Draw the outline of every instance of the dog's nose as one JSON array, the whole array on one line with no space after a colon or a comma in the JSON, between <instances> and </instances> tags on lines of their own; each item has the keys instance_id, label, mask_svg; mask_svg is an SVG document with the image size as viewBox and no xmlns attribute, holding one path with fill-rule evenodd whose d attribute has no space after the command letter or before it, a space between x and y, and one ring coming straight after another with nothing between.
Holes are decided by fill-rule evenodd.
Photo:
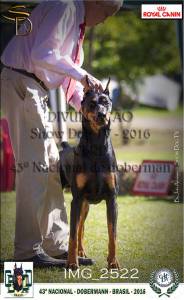
<instances>
[{"instance_id":1,"label":"dog's nose","mask_svg":"<svg viewBox=\"0 0 184 300\"><path fill-rule=\"evenodd\" d=\"M106 115L105 112L98 112L98 118L100 119L104 119Z\"/></svg>"}]
</instances>

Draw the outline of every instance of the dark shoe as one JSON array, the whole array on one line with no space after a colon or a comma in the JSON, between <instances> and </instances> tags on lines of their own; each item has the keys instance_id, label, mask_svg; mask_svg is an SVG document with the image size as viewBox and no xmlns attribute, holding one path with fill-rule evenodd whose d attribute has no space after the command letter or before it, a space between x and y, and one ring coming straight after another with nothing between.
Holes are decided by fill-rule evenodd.
<instances>
[{"instance_id":1,"label":"dark shoe","mask_svg":"<svg viewBox=\"0 0 184 300\"><path fill-rule=\"evenodd\" d=\"M67 260L68 256L68 252L67 251L65 252L64 253L57 256L53 256L53 258L58 259L62 259Z\"/></svg>"},{"instance_id":2,"label":"dark shoe","mask_svg":"<svg viewBox=\"0 0 184 300\"><path fill-rule=\"evenodd\" d=\"M35 251L35 256L32 257L27 259L21 259L21 261L25 262L29 262L29 261L33 262L34 267L58 267L65 268L66 266L66 260L60 259L56 259L51 257L45 253L43 249L42 249L40 245Z\"/></svg>"},{"instance_id":3,"label":"dark shoe","mask_svg":"<svg viewBox=\"0 0 184 300\"><path fill-rule=\"evenodd\" d=\"M95 263L96 262L92 259L85 257L78 257L79 265L83 265L85 266L90 265L94 265ZM64 252L63 254L53 257L56 259L60 259L58 260L62 259L67 260L68 256L68 252Z\"/></svg>"}]
</instances>

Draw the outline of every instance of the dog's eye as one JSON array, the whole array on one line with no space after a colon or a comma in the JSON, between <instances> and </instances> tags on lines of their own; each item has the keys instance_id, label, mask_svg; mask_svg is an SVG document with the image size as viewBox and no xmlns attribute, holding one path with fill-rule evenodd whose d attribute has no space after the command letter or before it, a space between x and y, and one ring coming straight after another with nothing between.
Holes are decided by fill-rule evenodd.
<instances>
[{"instance_id":1,"label":"dog's eye","mask_svg":"<svg viewBox=\"0 0 184 300\"><path fill-rule=\"evenodd\" d=\"M109 102L107 101L103 101L105 100L101 101L100 105L101 103L102 105L107 107L109 104Z\"/></svg>"},{"instance_id":2,"label":"dog's eye","mask_svg":"<svg viewBox=\"0 0 184 300\"><path fill-rule=\"evenodd\" d=\"M109 103L106 98L102 97L100 97L99 100L99 104L106 106L108 106Z\"/></svg>"}]
</instances>

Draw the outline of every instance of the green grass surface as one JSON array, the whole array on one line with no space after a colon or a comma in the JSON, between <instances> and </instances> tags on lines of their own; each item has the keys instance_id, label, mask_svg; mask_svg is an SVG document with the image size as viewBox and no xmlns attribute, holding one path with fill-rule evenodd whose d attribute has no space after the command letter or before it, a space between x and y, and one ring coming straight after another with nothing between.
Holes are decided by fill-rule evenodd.
<instances>
[{"instance_id":1,"label":"green grass surface","mask_svg":"<svg viewBox=\"0 0 184 300\"><path fill-rule=\"evenodd\" d=\"M154 107L141 105L137 105L137 107L133 108L123 108L119 110L118 111L120 111L122 110L122 112L128 111L132 111L134 115L139 116L160 117L175 117L182 116L183 112L183 108L182 105L180 105L174 110L172 110L170 111L164 108ZM68 111L74 112L74 109L70 107L69 106ZM112 111L116 111L118 110L115 109Z\"/></svg>"},{"instance_id":2,"label":"green grass surface","mask_svg":"<svg viewBox=\"0 0 184 300\"><path fill-rule=\"evenodd\" d=\"M174 160L175 158L174 153L169 152L154 152L150 153L149 151L141 151L135 152L130 151L126 152L122 149L123 150L118 149L117 151L116 149L116 156L117 160L123 161L125 162L132 161L136 162L140 162L147 159L147 160L151 159L152 160Z\"/></svg>"},{"instance_id":3,"label":"green grass surface","mask_svg":"<svg viewBox=\"0 0 184 300\"><path fill-rule=\"evenodd\" d=\"M156 160L176 160L176 153L174 150L174 143L175 141L173 137L173 130L166 130L162 131L156 130L151 130L150 132L151 134L149 139L145 140L137 140L139 139L132 140L126 145L120 145L116 139L112 140L115 147L115 151L117 160L126 161L140 162L147 159ZM179 131L180 141L179 143L180 147L179 156L178 156L180 163L182 169L182 130Z\"/></svg>"},{"instance_id":4,"label":"green grass surface","mask_svg":"<svg viewBox=\"0 0 184 300\"><path fill-rule=\"evenodd\" d=\"M119 216L118 219L118 246L117 253L121 268L125 268L129 269L128 278L132 273L131 269L136 268L139 270L138 279L124 278L114 280L114 282L148 282L152 271L165 267L178 270L181 279L182 277L182 204L173 203L172 200L128 196L124 197L118 197ZM61 270L56 268L48 269L34 269L34 282L113 282L113 279L99 279L102 274L101 269L107 266L106 258L107 256L107 246L108 242L106 220L106 212L105 201L95 206L91 205L89 215L86 222L85 237L85 241L86 251L88 255L96 260L96 264L91 267L92 279L87 280L83 279L65 279L65 273ZM14 227L15 219L15 193L3 193L1 201L1 259L5 259L12 258L13 254ZM68 214L70 208L71 194L65 194ZM2 271L1 273L1 281L2 279ZM125 270L120 273L123 274Z\"/></svg>"},{"instance_id":5,"label":"green grass surface","mask_svg":"<svg viewBox=\"0 0 184 300\"><path fill-rule=\"evenodd\" d=\"M139 106L133 109L132 110L133 114L137 116L141 116L158 117L181 117L183 113L183 108L182 106L178 106L177 109L170 111L169 111L165 109L149 107L139 105Z\"/></svg>"}]
</instances>

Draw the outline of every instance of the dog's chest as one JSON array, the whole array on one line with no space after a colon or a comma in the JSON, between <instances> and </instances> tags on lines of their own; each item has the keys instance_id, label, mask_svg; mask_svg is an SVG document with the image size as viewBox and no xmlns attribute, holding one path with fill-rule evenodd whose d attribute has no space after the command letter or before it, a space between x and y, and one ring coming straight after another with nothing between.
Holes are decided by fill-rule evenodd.
<instances>
[{"instance_id":1,"label":"dog's chest","mask_svg":"<svg viewBox=\"0 0 184 300\"><path fill-rule=\"evenodd\" d=\"M113 194L114 194L116 187L116 174L112 172L106 173L95 173L91 172L87 173L82 173L82 172L77 174L76 179L76 185L77 189L81 196L87 200L92 203L96 203L102 200L103 199L108 199Z\"/></svg>"}]
</instances>

